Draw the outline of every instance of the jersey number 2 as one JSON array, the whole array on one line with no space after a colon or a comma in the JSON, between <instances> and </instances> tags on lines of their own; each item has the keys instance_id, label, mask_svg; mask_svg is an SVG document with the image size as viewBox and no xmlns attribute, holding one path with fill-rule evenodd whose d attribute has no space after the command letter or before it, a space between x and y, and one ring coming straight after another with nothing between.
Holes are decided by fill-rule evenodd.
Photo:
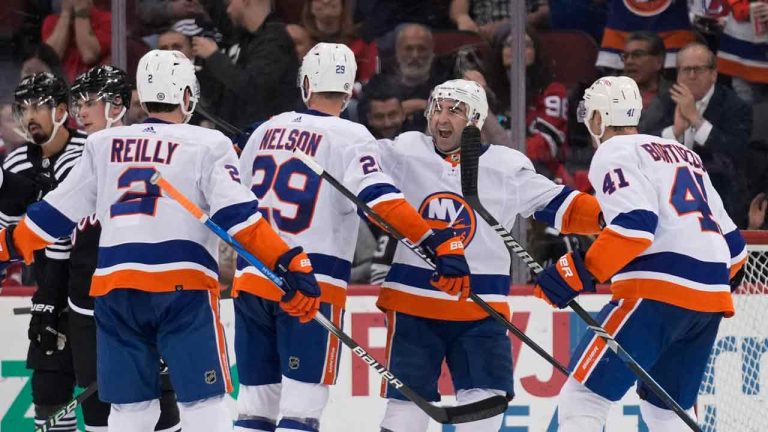
<instances>
[{"instance_id":1,"label":"jersey number 2","mask_svg":"<svg viewBox=\"0 0 768 432\"><path fill-rule=\"evenodd\" d=\"M140 214L154 216L156 211L157 203L157 199L162 195L159 186L152 184L149 180L156 170L151 167L131 167L124 171L118 179L118 189L128 189L110 209L110 217L114 217ZM135 183L144 183L144 192L130 190L135 187Z\"/></svg>"},{"instance_id":2,"label":"jersey number 2","mask_svg":"<svg viewBox=\"0 0 768 432\"><path fill-rule=\"evenodd\" d=\"M252 171L253 177L251 189L261 202L271 189L279 201L294 206L295 210L293 217L285 216L280 208L272 207L260 207L259 209L265 217L272 218L279 229L285 232L296 234L308 228L311 223L313 216L321 179L314 172L298 159L291 159L279 165L272 156L257 156L254 161ZM303 176L303 184L299 180Z\"/></svg>"},{"instance_id":3,"label":"jersey number 2","mask_svg":"<svg viewBox=\"0 0 768 432\"><path fill-rule=\"evenodd\" d=\"M701 230L704 231L720 232L720 228L716 221L712 218L712 212L708 204L703 176L698 173L692 173L688 167L679 167L676 172L674 181L670 196L670 202L680 216L692 213L699 213L699 219Z\"/></svg>"}]
</instances>

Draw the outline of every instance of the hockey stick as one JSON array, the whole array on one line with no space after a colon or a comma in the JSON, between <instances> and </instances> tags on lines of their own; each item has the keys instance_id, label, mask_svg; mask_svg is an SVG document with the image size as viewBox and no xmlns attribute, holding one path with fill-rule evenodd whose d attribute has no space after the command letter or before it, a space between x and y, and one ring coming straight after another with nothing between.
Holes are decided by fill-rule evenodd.
<instances>
[{"instance_id":1,"label":"hockey stick","mask_svg":"<svg viewBox=\"0 0 768 432\"><path fill-rule=\"evenodd\" d=\"M511 233L490 214L482 205L479 198L477 186L478 170L480 151L480 130L473 126L468 126L463 130L461 145L461 172L462 194L467 202L496 232L502 239L507 247L511 257L517 256L523 260L534 273L541 273L544 269L534 259L516 240ZM599 323L573 299L567 304L588 326L596 335L603 339L606 343L640 380L645 384L694 431L701 432L700 427L670 395L665 391Z\"/></svg>"},{"instance_id":2,"label":"hockey stick","mask_svg":"<svg viewBox=\"0 0 768 432\"><path fill-rule=\"evenodd\" d=\"M364 202L325 170L316 162L298 148L294 148L293 154L324 179L373 219L391 235L411 250L434 269L435 265L421 247L413 243L403 235ZM470 290L469 297L490 316L504 326L523 342L558 370L567 376L569 372L566 367L561 364L535 342L481 298Z\"/></svg>"},{"instance_id":3,"label":"hockey stick","mask_svg":"<svg viewBox=\"0 0 768 432\"><path fill-rule=\"evenodd\" d=\"M74 410L88 398L97 391L97 383L93 382L87 387L76 397L48 418L47 422L35 428L35 432L47 432L57 424L61 419Z\"/></svg>"},{"instance_id":4,"label":"hockey stick","mask_svg":"<svg viewBox=\"0 0 768 432\"><path fill-rule=\"evenodd\" d=\"M240 129L223 119L211 113L201 106L197 104L194 111L198 113L203 117L222 129L227 133L233 136L236 136L242 133Z\"/></svg>"},{"instance_id":5,"label":"hockey stick","mask_svg":"<svg viewBox=\"0 0 768 432\"><path fill-rule=\"evenodd\" d=\"M470 422L489 418L504 413L509 403L505 397L498 395L472 403L458 406L446 407L435 406L424 399L401 381L357 343L318 311L314 319L327 330L342 341L356 355L379 374L390 384L436 421L443 424L452 424ZM151 182L159 187L169 196L176 201L202 223L236 250L240 255L281 289L285 286L285 281L249 252L236 240L214 222L203 211L180 192L157 172L152 177Z\"/></svg>"},{"instance_id":6,"label":"hockey stick","mask_svg":"<svg viewBox=\"0 0 768 432\"><path fill-rule=\"evenodd\" d=\"M31 314L31 307L16 307L18 308L13 308L13 311L14 315L18 315Z\"/></svg>"}]
</instances>

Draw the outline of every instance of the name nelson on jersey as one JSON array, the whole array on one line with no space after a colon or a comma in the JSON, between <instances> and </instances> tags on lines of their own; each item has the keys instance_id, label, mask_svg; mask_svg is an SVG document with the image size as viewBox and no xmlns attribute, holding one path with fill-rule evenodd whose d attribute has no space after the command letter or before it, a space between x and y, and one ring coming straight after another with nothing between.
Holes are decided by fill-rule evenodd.
<instances>
[{"instance_id":1,"label":"name nelson on jersey","mask_svg":"<svg viewBox=\"0 0 768 432\"><path fill-rule=\"evenodd\" d=\"M133 162L150 162L171 165L174 153L181 144L157 139L141 138L112 138L110 162L116 163Z\"/></svg>"},{"instance_id":2,"label":"name nelson on jersey","mask_svg":"<svg viewBox=\"0 0 768 432\"><path fill-rule=\"evenodd\" d=\"M299 129L293 129L281 128L274 128L266 130L259 146L259 150L285 150L292 151L297 148L310 156L314 157L323 138L322 134Z\"/></svg>"}]
</instances>

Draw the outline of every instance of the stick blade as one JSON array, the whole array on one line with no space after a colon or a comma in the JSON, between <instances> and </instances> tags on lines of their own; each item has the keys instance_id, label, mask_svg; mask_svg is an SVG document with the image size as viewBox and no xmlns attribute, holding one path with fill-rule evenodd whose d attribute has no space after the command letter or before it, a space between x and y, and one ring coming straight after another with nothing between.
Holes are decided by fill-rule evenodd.
<instances>
[{"instance_id":1,"label":"stick blade","mask_svg":"<svg viewBox=\"0 0 768 432\"><path fill-rule=\"evenodd\" d=\"M479 158L481 150L481 141L480 130L474 126L466 126L462 132L461 145L461 162L460 160L462 194L466 197L469 196L477 196L478 192L477 185Z\"/></svg>"},{"instance_id":2,"label":"stick blade","mask_svg":"<svg viewBox=\"0 0 768 432\"><path fill-rule=\"evenodd\" d=\"M431 417L442 424L456 424L477 421L493 417L503 413L507 410L508 405L508 401L506 397L500 395L496 395L473 403L443 408L445 411L444 422L434 416Z\"/></svg>"}]
</instances>

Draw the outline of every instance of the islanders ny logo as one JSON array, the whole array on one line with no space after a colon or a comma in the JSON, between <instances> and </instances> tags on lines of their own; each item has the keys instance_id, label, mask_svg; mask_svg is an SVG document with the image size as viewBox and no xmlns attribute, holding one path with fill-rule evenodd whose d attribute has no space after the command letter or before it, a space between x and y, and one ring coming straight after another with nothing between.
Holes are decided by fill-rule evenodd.
<instances>
[{"instance_id":1,"label":"islanders ny logo","mask_svg":"<svg viewBox=\"0 0 768 432\"><path fill-rule=\"evenodd\" d=\"M465 247L469 245L475 233L476 227L476 217L474 212L467 203L462 196L456 194L451 192L437 192L426 197L419 208L419 213L429 225L433 228L441 229L450 226L458 233Z\"/></svg>"}]
</instances>

